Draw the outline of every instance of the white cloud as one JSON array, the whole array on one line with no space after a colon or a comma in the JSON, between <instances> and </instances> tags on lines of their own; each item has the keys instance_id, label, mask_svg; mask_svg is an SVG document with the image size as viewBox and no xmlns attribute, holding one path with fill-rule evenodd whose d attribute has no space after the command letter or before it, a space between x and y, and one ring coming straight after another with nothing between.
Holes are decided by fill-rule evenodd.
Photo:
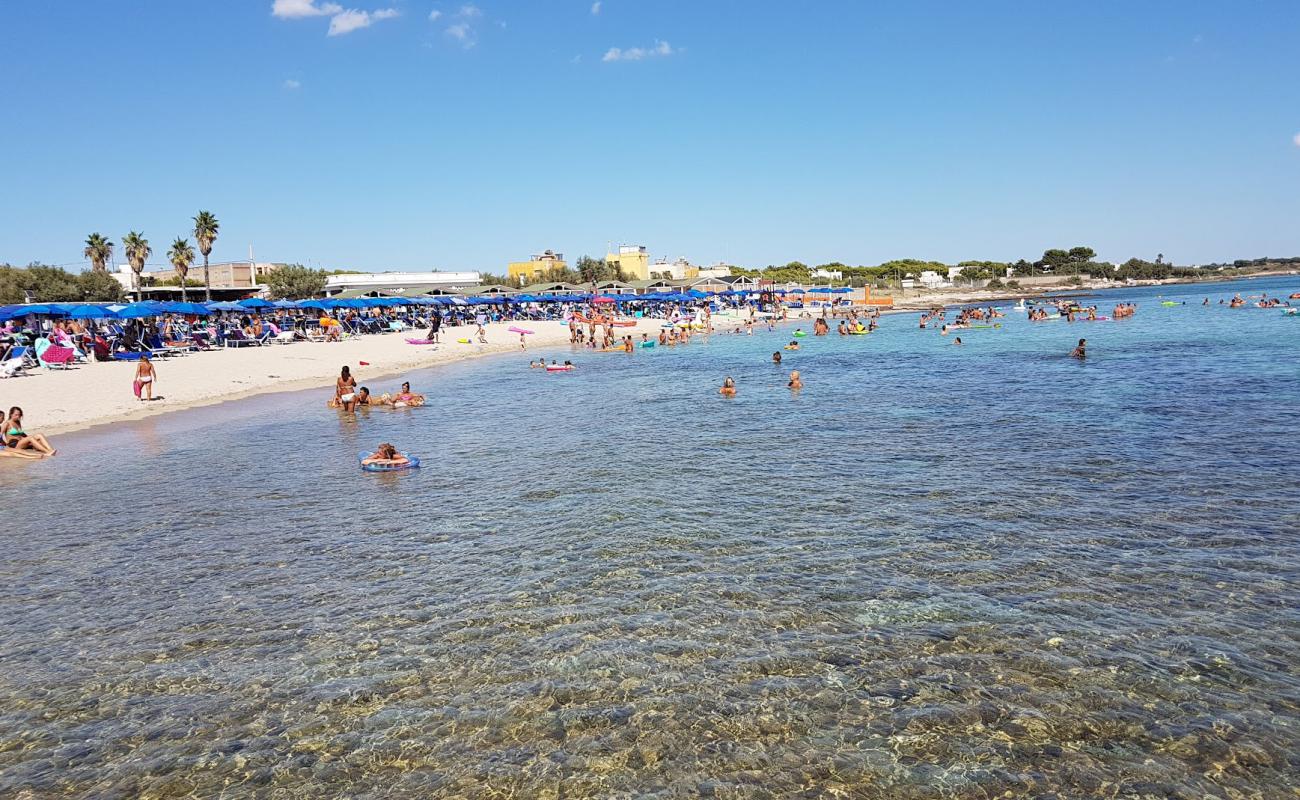
<instances>
[{"instance_id":1,"label":"white cloud","mask_svg":"<svg viewBox=\"0 0 1300 800\"><path fill-rule=\"evenodd\" d=\"M465 46L469 47L473 45L474 41L472 28L466 23L457 23L446 27L446 34L460 42Z\"/></svg>"},{"instance_id":2,"label":"white cloud","mask_svg":"<svg viewBox=\"0 0 1300 800\"><path fill-rule=\"evenodd\" d=\"M653 47L647 48L636 47L624 49L615 47L611 47L602 58L604 62L627 61L637 61L653 57L665 57L680 52L680 48L676 50L666 41L656 41Z\"/></svg>"},{"instance_id":3,"label":"white cloud","mask_svg":"<svg viewBox=\"0 0 1300 800\"><path fill-rule=\"evenodd\" d=\"M393 18L400 14L394 7L371 12L349 9L336 14L331 17L330 24L327 35L332 36L344 35L359 29L369 27L373 22Z\"/></svg>"},{"instance_id":4,"label":"white cloud","mask_svg":"<svg viewBox=\"0 0 1300 800\"><path fill-rule=\"evenodd\" d=\"M291 19L332 15L342 12L344 8L336 3L328 2L316 6L316 0L274 0L272 7L272 16L284 19Z\"/></svg>"},{"instance_id":5,"label":"white cloud","mask_svg":"<svg viewBox=\"0 0 1300 800\"><path fill-rule=\"evenodd\" d=\"M470 4L466 4L461 7L458 12L458 16L467 19L477 18L482 16L482 11L477 6Z\"/></svg>"},{"instance_id":6,"label":"white cloud","mask_svg":"<svg viewBox=\"0 0 1300 800\"><path fill-rule=\"evenodd\" d=\"M590 13L593 15L599 15L600 13L602 4L601 0L596 0L591 7Z\"/></svg>"},{"instance_id":7,"label":"white cloud","mask_svg":"<svg viewBox=\"0 0 1300 800\"><path fill-rule=\"evenodd\" d=\"M437 21L441 17L443 12L436 10L431 11L428 18L431 21Z\"/></svg>"},{"instance_id":8,"label":"white cloud","mask_svg":"<svg viewBox=\"0 0 1300 800\"><path fill-rule=\"evenodd\" d=\"M1293 138L1294 144L1298 147L1300 147L1300 133L1297 133Z\"/></svg>"},{"instance_id":9,"label":"white cloud","mask_svg":"<svg viewBox=\"0 0 1300 800\"><path fill-rule=\"evenodd\" d=\"M298 80L292 79L286 79L283 83L283 88L287 90L296 90L300 88L301 84Z\"/></svg>"}]
</instances>

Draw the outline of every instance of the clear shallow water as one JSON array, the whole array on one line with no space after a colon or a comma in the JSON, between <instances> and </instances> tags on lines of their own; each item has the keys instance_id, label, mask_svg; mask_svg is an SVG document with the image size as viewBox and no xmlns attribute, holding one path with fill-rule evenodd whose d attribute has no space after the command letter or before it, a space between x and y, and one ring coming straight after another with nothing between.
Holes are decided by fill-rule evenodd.
<instances>
[{"instance_id":1,"label":"clear shallow water","mask_svg":"<svg viewBox=\"0 0 1300 800\"><path fill-rule=\"evenodd\" d=\"M1117 323L1027 323L1013 312L1001 331L962 331L962 348L898 315L871 337L807 337L780 372L767 361L789 335L721 336L674 350L578 356L581 372L552 376L525 369L526 354L411 374L430 407L347 419L321 407L331 390L283 395L60 438L59 459L0 472L6 520L0 540L0 796L186 797L994 797L1292 797L1300 783L1300 366L1300 321L1271 310L1158 306L1155 289L1107 295L1142 302L1137 318ZM402 476L360 473L354 454L383 439L398 443L433 467ZM1295 279L1161 290L1179 300L1300 289ZM783 385L788 368L801 369L807 389L793 398ZM1064 357L1081 335L1093 354L1083 365ZM734 401L713 393L728 373L740 384Z\"/></svg>"}]
</instances>

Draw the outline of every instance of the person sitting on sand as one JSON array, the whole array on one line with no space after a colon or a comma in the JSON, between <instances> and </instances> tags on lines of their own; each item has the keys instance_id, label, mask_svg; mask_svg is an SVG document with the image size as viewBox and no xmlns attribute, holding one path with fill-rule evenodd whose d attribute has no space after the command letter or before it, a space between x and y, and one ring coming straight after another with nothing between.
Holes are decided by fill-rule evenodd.
<instances>
[{"instance_id":1,"label":"person sitting on sand","mask_svg":"<svg viewBox=\"0 0 1300 800\"><path fill-rule=\"evenodd\" d=\"M1086 339L1080 338L1076 347L1072 352L1070 356L1081 360L1086 358Z\"/></svg>"},{"instance_id":2,"label":"person sitting on sand","mask_svg":"<svg viewBox=\"0 0 1300 800\"><path fill-rule=\"evenodd\" d=\"M734 379L728 375L724 380L722 386L719 390L719 394L725 397L734 397L736 394L736 388Z\"/></svg>"},{"instance_id":3,"label":"person sitting on sand","mask_svg":"<svg viewBox=\"0 0 1300 800\"><path fill-rule=\"evenodd\" d=\"M780 351L773 352L772 359L773 363L779 365L782 363L782 355Z\"/></svg>"},{"instance_id":4,"label":"person sitting on sand","mask_svg":"<svg viewBox=\"0 0 1300 800\"><path fill-rule=\"evenodd\" d=\"M399 466L410 463L410 459L396 450L395 446L390 443L381 443L376 451L361 461L362 465Z\"/></svg>"},{"instance_id":5,"label":"person sitting on sand","mask_svg":"<svg viewBox=\"0 0 1300 800\"><path fill-rule=\"evenodd\" d=\"M800 376L799 370L795 370L790 373L788 384L788 388L792 390L799 390L803 388L803 383Z\"/></svg>"},{"instance_id":6,"label":"person sitting on sand","mask_svg":"<svg viewBox=\"0 0 1300 800\"><path fill-rule=\"evenodd\" d=\"M135 373L134 382L136 390L135 394L140 401L153 401L152 391L156 380L156 370L148 354L144 353L140 356Z\"/></svg>"},{"instance_id":7,"label":"person sitting on sand","mask_svg":"<svg viewBox=\"0 0 1300 800\"><path fill-rule=\"evenodd\" d=\"M14 406L10 410L8 415L0 429L0 439L6 449L18 452L25 451L35 451L39 457L54 456L57 452L43 435L26 432L23 427L23 411L20 407Z\"/></svg>"}]
</instances>

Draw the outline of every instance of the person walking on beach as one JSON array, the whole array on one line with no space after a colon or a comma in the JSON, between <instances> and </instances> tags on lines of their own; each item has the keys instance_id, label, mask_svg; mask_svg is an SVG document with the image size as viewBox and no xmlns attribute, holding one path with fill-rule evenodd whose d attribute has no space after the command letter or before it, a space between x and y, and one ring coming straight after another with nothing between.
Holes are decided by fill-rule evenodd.
<instances>
[{"instance_id":1,"label":"person walking on beach","mask_svg":"<svg viewBox=\"0 0 1300 800\"><path fill-rule=\"evenodd\" d=\"M156 370L148 354L141 354L136 370L133 385L134 392L140 401L153 401L153 389L156 379Z\"/></svg>"},{"instance_id":2,"label":"person walking on beach","mask_svg":"<svg viewBox=\"0 0 1300 800\"><path fill-rule=\"evenodd\" d=\"M441 314L435 310L432 314L430 320L430 338L434 344L439 343L439 333L442 321Z\"/></svg>"},{"instance_id":3,"label":"person walking on beach","mask_svg":"<svg viewBox=\"0 0 1300 800\"><path fill-rule=\"evenodd\" d=\"M1071 357L1082 360L1086 358L1086 339L1080 338L1076 347L1071 353Z\"/></svg>"}]
</instances>

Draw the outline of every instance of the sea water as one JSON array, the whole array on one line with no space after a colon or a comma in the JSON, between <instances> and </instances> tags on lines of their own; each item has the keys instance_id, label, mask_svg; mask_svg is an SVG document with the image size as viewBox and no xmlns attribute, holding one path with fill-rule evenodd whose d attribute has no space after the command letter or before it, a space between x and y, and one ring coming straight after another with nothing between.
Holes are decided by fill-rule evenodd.
<instances>
[{"instance_id":1,"label":"sea water","mask_svg":"<svg viewBox=\"0 0 1300 800\"><path fill-rule=\"evenodd\" d=\"M323 407L333 388L271 396L59 437L60 456L0 473L0 797L881 797L1293 797L1300 780L1300 319L1217 304L1234 292L1290 294L1300 278L1099 293L1103 315L1119 300L1139 302L1137 317L1120 321L1031 323L1010 308L1001 328L938 334L910 314L885 317L870 337L802 337L798 353L780 349L811 321L622 354L547 351L580 367L567 375L528 369L533 351L404 375L429 398L425 408L346 415ZM405 474L365 474L355 456L383 440L422 457L425 468ZM733 400L715 393L728 374L739 386ZM1084 363L1067 356L1082 336L1090 346ZM803 373L803 392L785 388L790 369ZM377 394L395 380L364 381Z\"/></svg>"}]
</instances>

